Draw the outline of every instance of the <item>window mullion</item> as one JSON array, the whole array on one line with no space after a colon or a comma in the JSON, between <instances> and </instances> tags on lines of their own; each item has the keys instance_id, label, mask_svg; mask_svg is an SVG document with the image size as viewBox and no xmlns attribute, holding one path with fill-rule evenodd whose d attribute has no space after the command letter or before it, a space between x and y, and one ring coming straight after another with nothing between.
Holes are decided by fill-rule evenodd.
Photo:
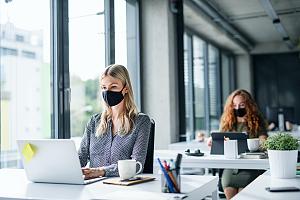
<instances>
[{"instance_id":1,"label":"window mullion","mask_svg":"<svg viewBox=\"0 0 300 200\"><path fill-rule=\"evenodd\" d=\"M70 94L69 71L69 67L68 50L69 46L68 41L68 1L52 0L51 3L51 62L52 98L52 121L51 119L52 126L51 131L52 129L51 138L70 138Z\"/></svg>"}]
</instances>

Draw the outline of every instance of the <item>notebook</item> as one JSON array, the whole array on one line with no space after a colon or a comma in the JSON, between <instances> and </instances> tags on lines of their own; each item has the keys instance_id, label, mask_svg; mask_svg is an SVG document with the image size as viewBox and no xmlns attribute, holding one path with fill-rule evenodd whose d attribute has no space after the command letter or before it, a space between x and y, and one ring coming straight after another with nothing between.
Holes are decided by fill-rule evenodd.
<instances>
[{"instance_id":1,"label":"notebook","mask_svg":"<svg viewBox=\"0 0 300 200\"><path fill-rule=\"evenodd\" d=\"M75 145L73 140L65 139L41 139L37 140L17 140L18 147L23 163L27 178L33 182L55 183L78 184L87 184L101 180L105 179L107 177L101 177L93 179L84 180L78 155L76 150Z\"/></svg>"},{"instance_id":2,"label":"notebook","mask_svg":"<svg viewBox=\"0 0 300 200\"><path fill-rule=\"evenodd\" d=\"M131 179L125 180L121 180L121 178L117 177L119 178L114 178L108 179L103 181L104 184L110 184L119 185L128 186L141 183L147 182L155 180L155 178L153 177L135 177L134 179L130 180Z\"/></svg>"}]
</instances>

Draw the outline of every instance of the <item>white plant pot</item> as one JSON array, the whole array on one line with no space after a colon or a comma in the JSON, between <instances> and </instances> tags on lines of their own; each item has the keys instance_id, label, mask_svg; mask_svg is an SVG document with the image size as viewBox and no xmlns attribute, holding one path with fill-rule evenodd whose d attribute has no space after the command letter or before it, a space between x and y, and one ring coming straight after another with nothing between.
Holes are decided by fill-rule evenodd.
<instances>
[{"instance_id":1,"label":"white plant pot","mask_svg":"<svg viewBox=\"0 0 300 200\"><path fill-rule=\"evenodd\" d=\"M268 150L268 154L270 167L271 177L278 178L292 178L296 177L296 170L297 162L298 150L283 151L277 150Z\"/></svg>"}]
</instances>

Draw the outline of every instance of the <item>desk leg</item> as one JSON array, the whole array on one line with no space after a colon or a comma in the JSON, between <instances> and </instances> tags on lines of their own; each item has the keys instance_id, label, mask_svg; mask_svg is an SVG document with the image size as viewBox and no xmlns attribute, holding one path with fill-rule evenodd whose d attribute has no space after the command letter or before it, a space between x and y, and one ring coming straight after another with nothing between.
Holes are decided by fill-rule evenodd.
<instances>
[{"instance_id":1,"label":"desk leg","mask_svg":"<svg viewBox=\"0 0 300 200\"><path fill-rule=\"evenodd\" d=\"M204 175L209 175L209 168L204 168L205 170Z\"/></svg>"},{"instance_id":2,"label":"desk leg","mask_svg":"<svg viewBox=\"0 0 300 200\"><path fill-rule=\"evenodd\" d=\"M218 190L214 190L216 191L212 192L212 200L218 200Z\"/></svg>"}]
</instances>

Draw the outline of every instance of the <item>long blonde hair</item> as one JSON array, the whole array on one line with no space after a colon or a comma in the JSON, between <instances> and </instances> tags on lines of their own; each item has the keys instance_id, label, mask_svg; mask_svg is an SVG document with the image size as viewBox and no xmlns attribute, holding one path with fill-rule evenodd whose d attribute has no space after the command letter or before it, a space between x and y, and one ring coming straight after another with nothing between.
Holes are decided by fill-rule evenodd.
<instances>
[{"instance_id":1,"label":"long blonde hair","mask_svg":"<svg viewBox=\"0 0 300 200\"><path fill-rule=\"evenodd\" d=\"M234 115L233 100L235 96L241 96L245 101L246 108L247 113L245 117L246 119L246 125L248 130L247 130L251 136L257 136L257 135L260 131L265 130L266 124L258 107L255 101L252 97L250 93L247 91L242 89L238 89L231 93L227 99L224 107L224 111L221 118L220 130L223 131L233 131L237 122L236 116Z\"/></svg>"},{"instance_id":2,"label":"long blonde hair","mask_svg":"<svg viewBox=\"0 0 300 200\"><path fill-rule=\"evenodd\" d=\"M129 133L132 129L134 125L134 120L136 117L138 113L138 111L134 101L133 92L131 83L128 71L127 70L124 66L116 64L111 64L113 65L108 66L99 78L100 84L102 79L106 76L110 76L114 78L119 79L122 83L127 89L127 93L125 94L124 95L124 103L125 107L120 119L121 121L121 127L119 131L119 134L125 134ZM112 110L110 106L108 106L103 100L103 104L104 110L101 115L100 122L97 128L96 135L97 136L103 135L107 130L108 128L108 122L113 119L112 118Z\"/></svg>"}]
</instances>

